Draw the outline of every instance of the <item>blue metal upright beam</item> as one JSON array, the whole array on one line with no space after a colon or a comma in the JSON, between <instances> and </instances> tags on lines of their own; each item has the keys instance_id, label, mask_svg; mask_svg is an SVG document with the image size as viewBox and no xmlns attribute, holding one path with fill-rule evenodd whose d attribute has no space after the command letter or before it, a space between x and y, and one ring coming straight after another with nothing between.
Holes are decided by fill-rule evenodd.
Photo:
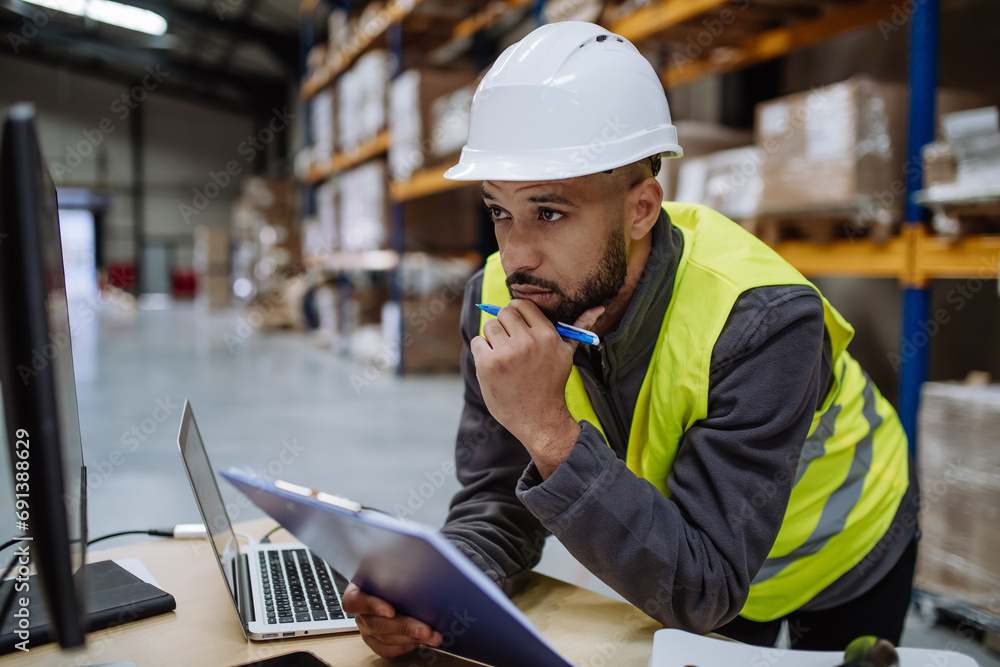
<instances>
[{"instance_id":1,"label":"blue metal upright beam","mask_svg":"<svg viewBox=\"0 0 1000 667\"><path fill-rule=\"evenodd\" d=\"M922 187L922 168L921 149L935 138L935 102L937 85L939 0L919 0L913 4L914 10L911 20L910 67L909 74L910 96L907 176L906 225L923 225L926 220L926 211L913 202L913 194ZM921 386L928 378L929 338L921 326L929 320L930 306L930 290L924 285L908 285L904 288L902 321L900 385L900 417L909 441L910 451L915 457L917 449L917 416L919 407Z\"/></svg>"},{"instance_id":2,"label":"blue metal upright beam","mask_svg":"<svg viewBox=\"0 0 1000 667\"><path fill-rule=\"evenodd\" d=\"M398 333L400 344L398 364L396 368L396 375L404 375L404 356L406 352L402 344L403 340L404 328L402 312L404 297L402 281L402 271L404 244L404 223L403 204L393 201L390 206L390 247L398 253L399 262L391 272L389 284L389 299L396 303L399 309L399 318L400 328ZM403 35L402 24L397 22L389 26L386 33L388 48L391 58L390 64L392 68L390 79L394 79L402 73L404 64L403 59Z\"/></svg>"}]
</instances>

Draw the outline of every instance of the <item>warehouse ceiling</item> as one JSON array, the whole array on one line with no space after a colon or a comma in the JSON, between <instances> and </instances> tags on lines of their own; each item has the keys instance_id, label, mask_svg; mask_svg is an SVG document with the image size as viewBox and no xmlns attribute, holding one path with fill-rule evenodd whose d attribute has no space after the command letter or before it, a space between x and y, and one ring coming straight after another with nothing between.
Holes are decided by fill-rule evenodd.
<instances>
[{"instance_id":1,"label":"warehouse ceiling","mask_svg":"<svg viewBox=\"0 0 1000 667\"><path fill-rule=\"evenodd\" d=\"M0 0L0 29L15 57L78 71L126 85L140 84L150 71L169 72L158 85L165 94L255 117L266 115L275 104L286 104L291 86L298 84L300 76L298 0L119 0L123 3L155 12L167 20L167 32L161 36L149 35L17 0ZM50 0L49 5L64 7L67 0Z\"/></svg>"}]
</instances>

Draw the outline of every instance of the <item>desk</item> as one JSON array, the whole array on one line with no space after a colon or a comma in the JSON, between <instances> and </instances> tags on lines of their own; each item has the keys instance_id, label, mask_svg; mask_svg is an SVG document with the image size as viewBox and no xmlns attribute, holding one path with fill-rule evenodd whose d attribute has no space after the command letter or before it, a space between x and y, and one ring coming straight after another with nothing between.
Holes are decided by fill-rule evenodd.
<instances>
[{"instance_id":1,"label":"desk","mask_svg":"<svg viewBox=\"0 0 1000 667\"><path fill-rule=\"evenodd\" d=\"M92 665L117 661L131 661L142 667L163 665L192 667L237 665L299 650L312 652L334 667L348 666L387 667L467 667L473 663L434 652L433 659L413 653L393 660L383 660L370 651L357 633L252 643L245 639L207 540L161 540L93 552L91 560L138 557L162 587L176 598L176 611L90 634L86 650L62 653L54 643L0 658L1 667L57 665L61 666ZM630 605L536 573L527 589L513 599L538 630L569 660L580 667L603 667L607 665L646 667L651 654L653 633L662 626ZM242 524L236 528L259 539L275 524L267 518ZM294 539L281 530L271 540L284 541Z\"/></svg>"}]
</instances>

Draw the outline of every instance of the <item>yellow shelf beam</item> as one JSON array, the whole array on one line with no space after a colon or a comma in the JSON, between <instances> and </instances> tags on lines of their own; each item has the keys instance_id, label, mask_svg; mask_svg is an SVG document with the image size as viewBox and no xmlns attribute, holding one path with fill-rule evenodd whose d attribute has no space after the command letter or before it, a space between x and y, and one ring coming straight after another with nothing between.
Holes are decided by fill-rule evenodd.
<instances>
[{"instance_id":1,"label":"yellow shelf beam","mask_svg":"<svg viewBox=\"0 0 1000 667\"><path fill-rule=\"evenodd\" d=\"M907 278L908 285L923 286L928 280L939 278L997 279L1000 265L1000 235L971 235L954 240L929 234L921 226L910 232L914 253L913 270Z\"/></svg>"},{"instance_id":2,"label":"yellow shelf beam","mask_svg":"<svg viewBox=\"0 0 1000 667\"><path fill-rule=\"evenodd\" d=\"M413 174L410 179L403 181L391 181L389 190L391 199L398 203L455 189L477 185L481 181L452 181L444 179L444 174L451 164L427 168Z\"/></svg>"},{"instance_id":3,"label":"yellow shelf beam","mask_svg":"<svg viewBox=\"0 0 1000 667\"><path fill-rule=\"evenodd\" d=\"M608 30L633 42L640 41L722 5L728 5L730 0L661 0L653 4L640 8L611 24Z\"/></svg>"},{"instance_id":4,"label":"yellow shelf beam","mask_svg":"<svg viewBox=\"0 0 1000 667\"><path fill-rule=\"evenodd\" d=\"M489 28L508 12L518 7L528 4L531 0L508 0L497 2L491 2L483 9L458 23L453 30L452 39L459 39L471 37L475 33Z\"/></svg>"},{"instance_id":5,"label":"yellow shelf beam","mask_svg":"<svg viewBox=\"0 0 1000 667\"><path fill-rule=\"evenodd\" d=\"M309 99L334 80L337 74L346 69L358 55L384 34L388 27L405 19L422 0L393 0L363 26L359 26L348 42L330 57L327 64L302 84L301 93L302 99Z\"/></svg>"},{"instance_id":6,"label":"yellow shelf beam","mask_svg":"<svg viewBox=\"0 0 1000 667\"><path fill-rule=\"evenodd\" d=\"M773 247L787 261L806 276L851 276L900 278L906 270L909 254L909 241L902 237L894 237L885 243L877 244L867 239L839 240L824 244L807 241L784 241Z\"/></svg>"},{"instance_id":7,"label":"yellow shelf beam","mask_svg":"<svg viewBox=\"0 0 1000 667\"><path fill-rule=\"evenodd\" d=\"M773 247L781 256L806 276L849 276L883 278L896 278L905 286L923 287L928 281L939 278L995 279L1000 271L1000 235L970 235L955 240L929 233L921 226L914 227L904 226L900 234L884 243L877 243L867 239L839 240L825 245L809 241L784 241Z\"/></svg>"},{"instance_id":8,"label":"yellow shelf beam","mask_svg":"<svg viewBox=\"0 0 1000 667\"><path fill-rule=\"evenodd\" d=\"M838 35L875 24L880 20L889 18L898 7L898 0L871 0L863 4L845 6L821 18L771 30L749 38L739 45L708 50L704 56L686 60L682 63L668 65L663 74L664 83L668 89L695 81L700 78L729 72L785 55L791 52L826 41ZM663 4L681 4L676 2Z\"/></svg>"},{"instance_id":9,"label":"yellow shelf beam","mask_svg":"<svg viewBox=\"0 0 1000 667\"><path fill-rule=\"evenodd\" d=\"M324 180L335 173L343 171L372 158L387 152L390 140L389 132L385 129L373 139L354 148L335 155L332 159L312 165L306 175L305 182L312 184Z\"/></svg>"},{"instance_id":10,"label":"yellow shelf beam","mask_svg":"<svg viewBox=\"0 0 1000 667\"><path fill-rule=\"evenodd\" d=\"M314 13L319 6L320 0L301 0L300 5L300 14L305 15L309 15Z\"/></svg>"}]
</instances>

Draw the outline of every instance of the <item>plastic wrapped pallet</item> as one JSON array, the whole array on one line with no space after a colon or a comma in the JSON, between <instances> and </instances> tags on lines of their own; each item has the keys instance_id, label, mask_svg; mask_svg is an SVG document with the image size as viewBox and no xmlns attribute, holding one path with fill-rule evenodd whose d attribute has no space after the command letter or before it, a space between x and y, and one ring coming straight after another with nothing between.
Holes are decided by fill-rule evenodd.
<instances>
[{"instance_id":1,"label":"plastic wrapped pallet","mask_svg":"<svg viewBox=\"0 0 1000 667\"><path fill-rule=\"evenodd\" d=\"M425 68L415 68L406 71L394 79L389 89L389 125L391 140L388 153L390 176L395 179L406 180L417 170L430 163L434 122L432 110L435 101L467 83L473 77L471 72L455 71Z\"/></svg>"},{"instance_id":2,"label":"plastic wrapped pallet","mask_svg":"<svg viewBox=\"0 0 1000 667\"><path fill-rule=\"evenodd\" d=\"M928 382L923 385L919 422L920 453L919 469L922 498L920 516L921 538L915 586L919 588L1000 617L1000 558L1000 453L997 435L1000 430L1000 385L975 386L955 383Z\"/></svg>"},{"instance_id":3,"label":"plastic wrapped pallet","mask_svg":"<svg viewBox=\"0 0 1000 667\"><path fill-rule=\"evenodd\" d=\"M956 158L956 181L970 186L991 185L995 186L1000 180L1000 111L996 106L950 113L942 117L941 124L944 135L954 151Z\"/></svg>"},{"instance_id":4,"label":"plastic wrapped pallet","mask_svg":"<svg viewBox=\"0 0 1000 667\"><path fill-rule=\"evenodd\" d=\"M336 83L336 98L337 146L340 151L350 150L365 142L375 138L386 126L386 108L388 69L388 56L384 50L375 50L362 55L350 69L341 74Z\"/></svg>"},{"instance_id":5,"label":"plastic wrapped pallet","mask_svg":"<svg viewBox=\"0 0 1000 667\"><path fill-rule=\"evenodd\" d=\"M434 100L431 106L432 128L431 139L432 145L431 152L434 158L442 161L458 155L467 140L472 99L479 81L467 84L450 93L441 96Z\"/></svg>"},{"instance_id":6,"label":"plastic wrapped pallet","mask_svg":"<svg viewBox=\"0 0 1000 667\"><path fill-rule=\"evenodd\" d=\"M680 168L675 201L703 204L735 220L751 218L756 214L763 189L763 180L761 176L762 151L754 145L714 153L698 158L689 158Z\"/></svg>"},{"instance_id":7,"label":"plastic wrapped pallet","mask_svg":"<svg viewBox=\"0 0 1000 667\"><path fill-rule=\"evenodd\" d=\"M387 248L389 240L385 169L385 162L381 160L372 160L343 173L340 178L340 214L338 218L340 226L340 247L346 251L362 251Z\"/></svg>"},{"instance_id":8,"label":"plastic wrapped pallet","mask_svg":"<svg viewBox=\"0 0 1000 667\"><path fill-rule=\"evenodd\" d=\"M316 209L319 229L317 235L328 247L334 248L339 247L340 239L340 231L338 221L338 201L339 177L332 177L316 188L315 193Z\"/></svg>"},{"instance_id":9,"label":"plastic wrapped pallet","mask_svg":"<svg viewBox=\"0 0 1000 667\"><path fill-rule=\"evenodd\" d=\"M684 157L663 160L660 174L656 177L664 191L664 200L671 201L677 197L678 183L680 171L687 162L720 151L744 146L752 141L752 133L708 122L680 120L676 123L678 138L684 150Z\"/></svg>"},{"instance_id":10,"label":"plastic wrapped pallet","mask_svg":"<svg viewBox=\"0 0 1000 667\"><path fill-rule=\"evenodd\" d=\"M311 125L314 145L313 160L318 161L325 161L330 160L335 152L335 115L334 94L332 89L326 88L317 93L311 102Z\"/></svg>"}]
</instances>

